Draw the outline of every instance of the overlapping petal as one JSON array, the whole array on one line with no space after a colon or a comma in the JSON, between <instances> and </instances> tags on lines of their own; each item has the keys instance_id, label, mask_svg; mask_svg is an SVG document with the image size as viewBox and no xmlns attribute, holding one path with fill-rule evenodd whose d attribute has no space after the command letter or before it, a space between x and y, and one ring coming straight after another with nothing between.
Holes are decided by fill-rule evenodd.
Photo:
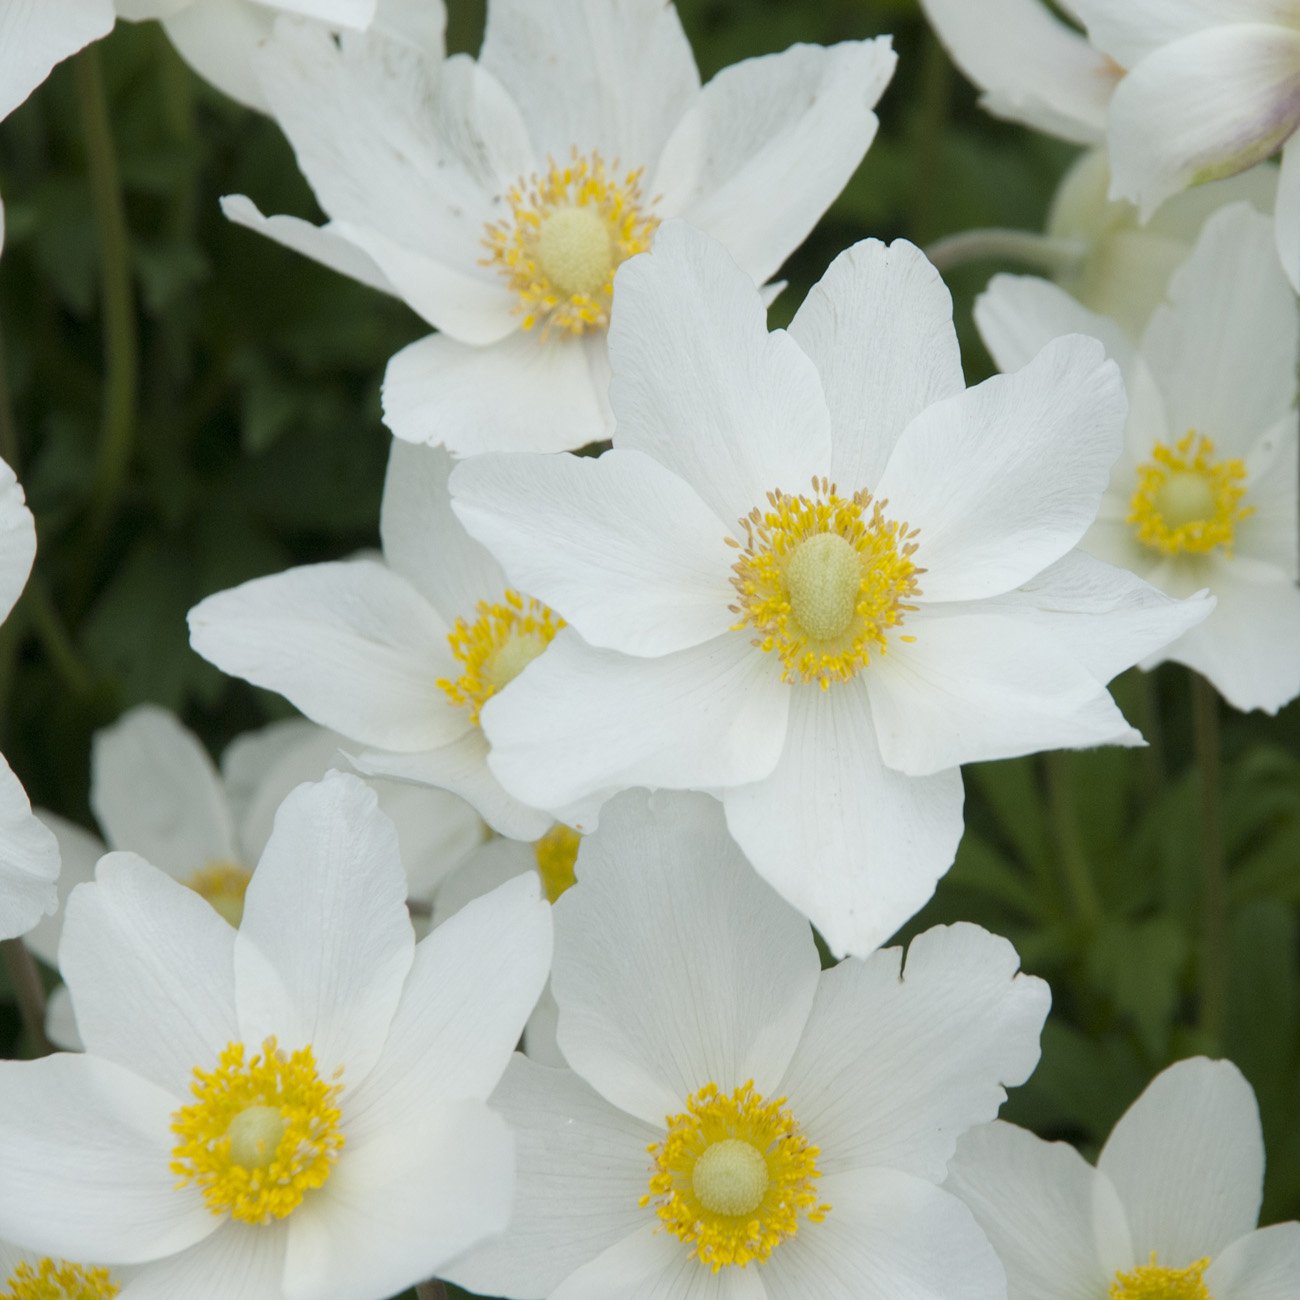
<instances>
[{"instance_id":1,"label":"overlapping petal","mask_svg":"<svg viewBox=\"0 0 1300 1300\"><path fill-rule=\"evenodd\" d=\"M0 12L0 121L4 118L47 78L54 65L110 31L116 19L112 0L8 0Z\"/></svg>"}]
</instances>

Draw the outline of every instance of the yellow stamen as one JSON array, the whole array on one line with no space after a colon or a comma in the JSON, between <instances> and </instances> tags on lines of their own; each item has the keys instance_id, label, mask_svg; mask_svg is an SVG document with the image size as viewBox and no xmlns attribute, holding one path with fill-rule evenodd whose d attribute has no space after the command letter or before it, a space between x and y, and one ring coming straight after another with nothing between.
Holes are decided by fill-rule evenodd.
<instances>
[{"instance_id":1,"label":"yellow stamen","mask_svg":"<svg viewBox=\"0 0 1300 1300\"><path fill-rule=\"evenodd\" d=\"M575 149L569 163L562 167L552 162L546 175L523 179L506 194L511 216L486 227L484 243L490 254L482 264L497 267L518 296L523 327L529 331L540 324L544 334L553 328L575 335L608 325L614 274L625 259L648 249L658 220L646 213L640 189L640 169L617 175L617 162L609 172L599 152L582 157Z\"/></svg>"},{"instance_id":2,"label":"yellow stamen","mask_svg":"<svg viewBox=\"0 0 1300 1300\"><path fill-rule=\"evenodd\" d=\"M179 1186L198 1185L211 1212L256 1225L288 1217L308 1192L323 1186L344 1143L337 1100L343 1085L321 1081L310 1045L288 1055L278 1049L275 1038L268 1038L261 1053L246 1061L243 1043L232 1043L223 1051L217 1068L210 1072L195 1068L191 1091L195 1101L172 1114L172 1129L179 1139L170 1168L180 1178Z\"/></svg>"},{"instance_id":3,"label":"yellow stamen","mask_svg":"<svg viewBox=\"0 0 1300 1300\"><path fill-rule=\"evenodd\" d=\"M655 1166L642 1206L654 1205L658 1217L670 1232L692 1247L692 1254L715 1273L724 1267L766 1260L781 1242L797 1234L801 1220L820 1223L832 1207L819 1202L816 1191L818 1149L808 1143L782 1097L766 1102L750 1081L725 1096L712 1082L687 1099L685 1112L668 1118L665 1140L648 1148Z\"/></svg>"},{"instance_id":4,"label":"yellow stamen","mask_svg":"<svg viewBox=\"0 0 1300 1300\"><path fill-rule=\"evenodd\" d=\"M192 874L186 882L187 886L202 896L231 926L238 928L242 920L246 892L252 873L238 862L217 859L208 863Z\"/></svg>"},{"instance_id":5,"label":"yellow stamen","mask_svg":"<svg viewBox=\"0 0 1300 1300\"><path fill-rule=\"evenodd\" d=\"M576 880L575 867L581 836L578 832L561 823L557 823L533 844L539 874L548 900L553 904Z\"/></svg>"},{"instance_id":6,"label":"yellow stamen","mask_svg":"<svg viewBox=\"0 0 1300 1300\"><path fill-rule=\"evenodd\" d=\"M119 1294L119 1287L112 1282L109 1269L87 1267L45 1257L34 1266L22 1261L8 1279L5 1290L0 1293L0 1300L109 1300Z\"/></svg>"},{"instance_id":7,"label":"yellow stamen","mask_svg":"<svg viewBox=\"0 0 1300 1300\"><path fill-rule=\"evenodd\" d=\"M1151 1251L1149 1264L1139 1266L1129 1273L1118 1272L1109 1289L1110 1300L1213 1300L1202 1277L1210 1263L1210 1258L1204 1258L1179 1271L1158 1266L1157 1252Z\"/></svg>"},{"instance_id":8,"label":"yellow stamen","mask_svg":"<svg viewBox=\"0 0 1300 1300\"><path fill-rule=\"evenodd\" d=\"M1214 442L1190 431L1172 447L1157 442L1151 459L1138 469L1138 485L1131 500L1127 522L1133 525L1139 541L1167 556L1209 553L1219 547L1231 550L1237 525L1253 513L1253 507L1241 507L1246 469L1241 458L1214 460Z\"/></svg>"},{"instance_id":9,"label":"yellow stamen","mask_svg":"<svg viewBox=\"0 0 1300 1300\"><path fill-rule=\"evenodd\" d=\"M437 684L454 704L471 708L471 721L477 724L482 706L537 658L565 623L547 607L512 590L505 590L501 603L478 602L476 620L471 624L459 617L448 637L453 655L465 669L457 680L439 679Z\"/></svg>"},{"instance_id":10,"label":"yellow stamen","mask_svg":"<svg viewBox=\"0 0 1300 1300\"><path fill-rule=\"evenodd\" d=\"M817 682L824 691L835 681L847 681L868 664L872 653L885 654L888 631L902 623L906 613L917 608L908 601L919 592L918 577L925 571L914 563L918 531L883 516L885 501L874 501L865 490L844 499L827 479L813 479L813 496L790 496L778 489L768 494L768 510L756 508L740 522L747 538L744 544L727 539L743 553L733 566L732 583L740 597L731 610L741 616L735 628L753 628L755 645L780 657L785 681Z\"/></svg>"}]
</instances>

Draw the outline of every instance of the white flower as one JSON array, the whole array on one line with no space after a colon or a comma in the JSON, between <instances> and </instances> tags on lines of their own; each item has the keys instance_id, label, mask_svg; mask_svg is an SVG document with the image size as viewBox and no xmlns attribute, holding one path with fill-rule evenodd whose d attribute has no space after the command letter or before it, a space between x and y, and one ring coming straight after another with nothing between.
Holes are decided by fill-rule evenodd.
<instances>
[{"instance_id":1,"label":"white flower","mask_svg":"<svg viewBox=\"0 0 1300 1300\"><path fill-rule=\"evenodd\" d=\"M486 1105L548 972L551 914L533 881L516 881L472 905L416 946L406 910L406 884L393 827L359 779L335 773L287 798L249 887L242 926L235 931L192 892L132 854L110 854L70 901L60 956L87 1051L0 1066L0 1234L44 1255L109 1264L152 1263L130 1294L143 1300L366 1300L400 1291L506 1226L514 1181L513 1140L503 1120Z\"/></svg>"},{"instance_id":2,"label":"white flower","mask_svg":"<svg viewBox=\"0 0 1300 1300\"><path fill-rule=\"evenodd\" d=\"M287 215L266 218L242 195L224 202L228 216L359 280L402 298L440 332L412 344L390 362L384 387L385 420L400 439L444 444L458 455L496 449L569 449L609 436L607 330L612 278L622 260L648 246L660 221L678 214L720 239L757 284L773 275L840 191L875 136L875 105L896 63L887 38L823 47L804 45L728 67L703 88L675 9L665 0L490 0L481 57L434 60L376 34L333 41L318 30L282 22L258 63L266 94L330 223L320 229Z\"/></svg>"},{"instance_id":3,"label":"white flower","mask_svg":"<svg viewBox=\"0 0 1300 1300\"><path fill-rule=\"evenodd\" d=\"M479 709L492 694L508 686L544 650L560 624L548 609L510 589L492 556L468 536L451 511L446 486L452 460L443 450L393 443L384 492L380 524L384 556L306 566L252 581L204 600L189 613L193 648L223 670L285 695L303 714L369 750L354 759L361 771L449 789L469 801L496 830L521 840L542 836L554 819L506 794L486 766L487 743L478 724Z\"/></svg>"},{"instance_id":4,"label":"white flower","mask_svg":"<svg viewBox=\"0 0 1300 1300\"><path fill-rule=\"evenodd\" d=\"M1004 1297L1004 1279L989 1248L956 1200L938 1189L959 1134L996 1113L1008 1085L1022 1083L1036 1064L1049 995L1044 982L1020 974L1012 945L970 924L930 930L902 949L882 951L822 973L808 924L754 876L729 838L716 804L701 796L632 794L612 803L598 836L582 841L577 884L555 905L556 955L553 976L565 1070L515 1057L492 1100L513 1122L519 1141L519 1195L510 1231L447 1270L449 1278L483 1294L558 1300L631 1300L652 1295L787 1300L855 1300L864 1295L953 1300Z\"/></svg>"},{"instance_id":5,"label":"white flower","mask_svg":"<svg viewBox=\"0 0 1300 1300\"><path fill-rule=\"evenodd\" d=\"M1084 551L1132 570L1174 596L1209 587L1218 600L1211 617L1145 661L1146 667L1170 658L1203 673L1235 708L1274 711L1300 693L1300 590L1300 543L1297 538L1297 365L1300 331L1294 296L1280 274L1267 219L1241 205L1219 212L1206 226L1194 252L1171 281L1168 302L1155 313L1137 348L1109 321L1086 311L1056 286L1030 278L997 276L977 306L976 317L989 349L1003 368L1018 367L1046 341L1065 332L1087 332L1102 340L1125 373L1132 401L1125 450L1116 464L1097 521L1082 541Z\"/></svg>"},{"instance_id":6,"label":"white flower","mask_svg":"<svg viewBox=\"0 0 1300 1300\"><path fill-rule=\"evenodd\" d=\"M58 893L64 901L76 885L94 879L96 863L109 849L134 852L204 897L231 925L239 925L251 872L270 835L275 811L291 790L337 766L341 738L308 722L288 720L239 737L225 750L220 777L199 741L166 709L142 704L96 735L92 745L90 803L107 843L70 821L42 809L37 814L58 839L62 862ZM482 841L483 824L467 803L446 792L387 781L374 782L382 810L395 822L411 899L430 904L437 885ZM24 937L30 948L51 966L56 964L63 914L47 917ZM51 997L50 1037L64 1047L79 1047L60 988Z\"/></svg>"},{"instance_id":7,"label":"white flower","mask_svg":"<svg viewBox=\"0 0 1300 1300\"><path fill-rule=\"evenodd\" d=\"M26 793L4 758L0 754L0 940L16 937L31 929L43 915L52 913L57 905L56 883L60 865L58 846L54 838L32 812ZM9 466L0 460L0 624L9 615L26 582L36 551L35 527L22 490Z\"/></svg>"},{"instance_id":8,"label":"white flower","mask_svg":"<svg viewBox=\"0 0 1300 1300\"><path fill-rule=\"evenodd\" d=\"M21 1249L15 1244L0 1240L0 1291L5 1300L86 1300L132 1300L132 1290L123 1290L123 1282L140 1270L106 1267L53 1258Z\"/></svg>"},{"instance_id":9,"label":"white flower","mask_svg":"<svg viewBox=\"0 0 1300 1300\"><path fill-rule=\"evenodd\" d=\"M612 339L615 450L600 456L476 456L453 474L456 513L501 559L508 574L572 624L514 687L482 710L494 770L507 789L585 832L600 799L629 786L705 789L723 798L730 829L761 874L818 926L835 952L868 953L929 898L962 833L960 763L1057 747L1137 742L1103 686L1117 672L1205 615L1205 607L1179 606L1130 576L1072 550L1092 520L1120 441L1125 406L1117 370L1090 339L1056 343L1020 373L965 391L947 290L915 247L864 242L838 258L785 332L767 334L763 304L749 277L708 237L678 222L661 229L654 251L621 271Z\"/></svg>"},{"instance_id":10,"label":"white flower","mask_svg":"<svg viewBox=\"0 0 1300 1300\"><path fill-rule=\"evenodd\" d=\"M1293 143L1300 118L1300 8L1288 0L1158 0L1141 4L1127 0L1072 0L1072 8L1086 27L1093 45L1125 71L1110 103L1106 122L1115 197L1133 200L1147 218L1163 200L1191 185L1239 172L1284 147L1276 214L1276 239L1283 266L1293 286L1300 288L1300 146Z\"/></svg>"},{"instance_id":11,"label":"white flower","mask_svg":"<svg viewBox=\"0 0 1300 1300\"><path fill-rule=\"evenodd\" d=\"M1093 1168L1066 1143L1046 1143L1030 1133L1000 1121L974 1130L962 1137L946 1185L968 1204L993 1243L1007 1271L1009 1300L1152 1300L1282 1300L1295 1295L1300 1269L1300 1224L1288 1223L1257 1230L1265 1166L1259 1113L1250 1085L1230 1062L1196 1058L1176 1063L1158 1076L1118 1122Z\"/></svg>"}]
</instances>

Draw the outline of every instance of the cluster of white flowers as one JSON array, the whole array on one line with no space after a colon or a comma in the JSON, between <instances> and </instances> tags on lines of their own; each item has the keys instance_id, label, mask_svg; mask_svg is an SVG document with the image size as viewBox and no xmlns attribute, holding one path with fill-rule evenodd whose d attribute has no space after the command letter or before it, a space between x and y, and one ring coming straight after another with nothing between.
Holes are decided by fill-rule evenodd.
<instances>
[{"instance_id":1,"label":"cluster of white flowers","mask_svg":"<svg viewBox=\"0 0 1300 1300\"><path fill-rule=\"evenodd\" d=\"M1235 708L1274 711L1300 693L1296 476L1300 151L1300 5L1276 0L1070 0L1080 32L1035 0L922 0L991 110L1090 146L1052 216L1058 281L998 275L978 304L977 324L1003 374L966 388L947 288L920 249L865 239L837 257L782 332L766 329L772 280L864 158L895 59L888 38L754 57L702 84L675 10L664 0L491 0L481 57L446 56L437 0L0 0L0 117L113 20L156 18L199 73L280 123L329 220L321 227L228 197L228 217L407 303L434 329L388 363L383 408L393 441L376 554L296 568L208 596L189 615L193 649L224 671L281 694L305 715L235 742L220 765L163 709L138 708L95 738L91 802L105 839L38 809L0 758L0 938L20 935L60 976L47 1031L67 1052L0 1064L0 1296L7 1300L377 1300L433 1277L518 1300L1287 1300L1300 1277L1300 1224L1257 1230L1264 1156L1253 1093L1231 1064L1194 1058L1167 1069L1118 1124L1096 1165L994 1118L1034 1069L1050 996L1006 940L964 923L882 947L931 897L964 831L961 765L1058 749L1142 743L1106 688L1121 670L1175 659L1205 676ZM0 462L0 611L11 609L32 566L36 530L13 474Z\"/></svg>"}]
</instances>

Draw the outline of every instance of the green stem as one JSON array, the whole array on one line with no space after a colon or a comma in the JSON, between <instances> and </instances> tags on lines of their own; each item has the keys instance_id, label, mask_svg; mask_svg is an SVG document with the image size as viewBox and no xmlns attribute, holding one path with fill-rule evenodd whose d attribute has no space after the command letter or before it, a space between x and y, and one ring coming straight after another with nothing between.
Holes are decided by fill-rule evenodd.
<instances>
[{"instance_id":1,"label":"green stem","mask_svg":"<svg viewBox=\"0 0 1300 1300\"><path fill-rule=\"evenodd\" d=\"M1198 674L1191 673L1192 705L1195 752L1200 781L1202 897L1200 973L1200 1026L1211 1046L1218 1046L1222 1032L1226 994L1228 906L1227 873L1222 821L1222 777L1218 695L1212 685Z\"/></svg>"},{"instance_id":2,"label":"green stem","mask_svg":"<svg viewBox=\"0 0 1300 1300\"><path fill-rule=\"evenodd\" d=\"M1137 691L1137 706L1142 734L1149 744L1139 751L1148 789L1157 796L1164 794L1166 779L1166 767L1163 729L1154 677L1151 672L1134 669Z\"/></svg>"},{"instance_id":3,"label":"green stem","mask_svg":"<svg viewBox=\"0 0 1300 1300\"><path fill-rule=\"evenodd\" d=\"M921 71L922 85L920 110L912 153L912 188L910 210L911 239L919 245L933 236L939 207L939 195L945 134L951 93L952 65L947 53L934 35L927 31Z\"/></svg>"},{"instance_id":4,"label":"green stem","mask_svg":"<svg viewBox=\"0 0 1300 1300\"><path fill-rule=\"evenodd\" d=\"M33 570L24 594L24 599L29 615L32 629L39 638L53 668L73 694L86 699L95 692L95 678L81 659L54 602L43 576L38 570Z\"/></svg>"},{"instance_id":5,"label":"green stem","mask_svg":"<svg viewBox=\"0 0 1300 1300\"><path fill-rule=\"evenodd\" d=\"M44 986L34 958L20 939L9 939L0 943L8 975L17 1003L22 1021L35 1054L42 1057L54 1050L45 1033L46 1000Z\"/></svg>"},{"instance_id":6,"label":"green stem","mask_svg":"<svg viewBox=\"0 0 1300 1300\"><path fill-rule=\"evenodd\" d=\"M93 45L82 52L74 62L78 99L99 248L105 372L103 420L91 500L91 528L94 539L102 540L118 510L131 462L138 421L138 342L125 207L112 134L99 50Z\"/></svg>"},{"instance_id":7,"label":"green stem","mask_svg":"<svg viewBox=\"0 0 1300 1300\"><path fill-rule=\"evenodd\" d=\"M1041 756L1058 855L1069 901L1085 932L1093 932L1104 915L1101 900L1094 882L1080 832L1064 753L1050 752Z\"/></svg>"},{"instance_id":8,"label":"green stem","mask_svg":"<svg viewBox=\"0 0 1300 1300\"><path fill-rule=\"evenodd\" d=\"M944 273L975 261L993 261L1025 267L1049 275L1074 266L1082 259L1085 249L1080 241L1053 237L1022 230L998 228L984 228L961 232L938 239L924 250L927 257L937 269Z\"/></svg>"}]
</instances>

